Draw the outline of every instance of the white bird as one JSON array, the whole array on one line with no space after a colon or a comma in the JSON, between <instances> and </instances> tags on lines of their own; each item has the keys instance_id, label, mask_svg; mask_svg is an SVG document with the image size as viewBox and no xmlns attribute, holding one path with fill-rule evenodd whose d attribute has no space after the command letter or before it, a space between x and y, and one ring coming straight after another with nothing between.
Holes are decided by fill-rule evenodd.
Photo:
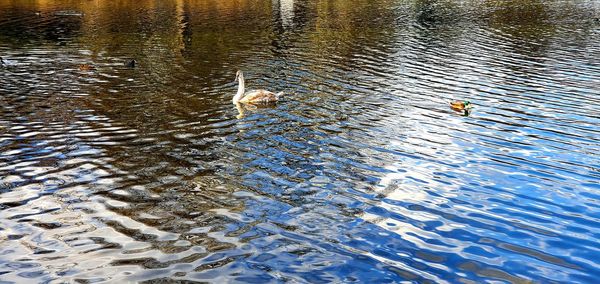
<instances>
[{"instance_id":1,"label":"white bird","mask_svg":"<svg viewBox=\"0 0 600 284\"><path fill-rule=\"evenodd\" d=\"M265 104L274 103L278 101L280 96L284 94L282 92L278 93L274 93L266 90L253 90L245 93L245 84L243 75L242 71L237 71L236 75L236 79L239 83L238 90L236 94L232 100L233 104Z\"/></svg>"}]
</instances>

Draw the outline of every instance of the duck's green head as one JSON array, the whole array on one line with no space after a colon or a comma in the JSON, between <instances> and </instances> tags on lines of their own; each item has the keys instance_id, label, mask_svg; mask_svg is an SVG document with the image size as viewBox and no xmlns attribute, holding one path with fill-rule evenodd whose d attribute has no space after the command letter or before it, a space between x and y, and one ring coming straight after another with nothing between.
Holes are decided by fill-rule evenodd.
<instances>
[{"instance_id":1,"label":"duck's green head","mask_svg":"<svg viewBox=\"0 0 600 284\"><path fill-rule=\"evenodd\" d=\"M471 103L468 101L464 101L463 103L466 109L467 108L471 108L473 107Z\"/></svg>"}]
</instances>

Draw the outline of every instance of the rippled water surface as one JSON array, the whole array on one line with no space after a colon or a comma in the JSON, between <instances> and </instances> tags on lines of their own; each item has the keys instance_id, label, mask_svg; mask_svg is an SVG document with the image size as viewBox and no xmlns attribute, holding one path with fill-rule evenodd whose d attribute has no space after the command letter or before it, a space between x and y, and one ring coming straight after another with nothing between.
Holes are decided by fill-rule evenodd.
<instances>
[{"instance_id":1,"label":"rippled water surface","mask_svg":"<svg viewBox=\"0 0 600 284\"><path fill-rule=\"evenodd\" d=\"M431 282L435 283L530 282L599 283L600 276L600 1L482 0L453 1L417 0L334 0L26 1L0 0L0 195L0 280L20 283L176 281L241 282ZM237 108L230 102L238 84L233 82L237 69L244 70L248 86L286 92L284 100L269 108ZM476 106L468 117L450 110L448 102L455 99L469 100Z\"/></svg>"}]
</instances>

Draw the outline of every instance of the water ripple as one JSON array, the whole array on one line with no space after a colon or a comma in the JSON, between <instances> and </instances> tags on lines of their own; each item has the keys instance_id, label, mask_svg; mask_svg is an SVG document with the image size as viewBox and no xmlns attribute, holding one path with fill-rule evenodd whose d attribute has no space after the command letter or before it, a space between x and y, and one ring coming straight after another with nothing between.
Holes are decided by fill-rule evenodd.
<instances>
[{"instance_id":1,"label":"water ripple","mask_svg":"<svg viewBox=\"0 0 600 284\"><path fill-rule=\"evenodd\" d=\"M136 282L148 281L265 282L416 282L421 283L492 282L526 283L537 282L598 283L599 230L600 130L598 6L596 1L407 1L278 1L164 2L94 1L82 3L0 2L0 216L0 279L9 282ZM237 68L245 71L248 87L284 91L287 95L275 107L235 109L230 100L237 86L233 81ZM456 99L472 101L476 108L467 116L449 109L448 102Z\"/></svg>"}]
</instances>

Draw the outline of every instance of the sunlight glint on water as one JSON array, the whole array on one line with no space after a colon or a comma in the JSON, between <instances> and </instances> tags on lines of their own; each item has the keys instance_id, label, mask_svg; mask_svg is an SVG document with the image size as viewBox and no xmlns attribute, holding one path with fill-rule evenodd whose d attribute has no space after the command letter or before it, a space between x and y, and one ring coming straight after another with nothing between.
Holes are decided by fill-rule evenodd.
<instances>
[{"instance_id":1,"label":"sunlight glint on water","mask_svg":"<svg viewBox=\"0 0 600 284\"><path fill-rule=\"evenodd\" d=\"M173 280L221 282L421 282L450 283L474 281L598 283L600 158L600 5L595 1L429 1L347 0L199 1L0 1L0 159L0 280L11 282L123 282ZM238 69L245 71L247 87L286 92L284 100L271 108L245 109L242 116L230 101L237 87L233 80ZM448 101L469 100L476 106L468 117L449 110Z\"/></svg>"}]
</instances>

